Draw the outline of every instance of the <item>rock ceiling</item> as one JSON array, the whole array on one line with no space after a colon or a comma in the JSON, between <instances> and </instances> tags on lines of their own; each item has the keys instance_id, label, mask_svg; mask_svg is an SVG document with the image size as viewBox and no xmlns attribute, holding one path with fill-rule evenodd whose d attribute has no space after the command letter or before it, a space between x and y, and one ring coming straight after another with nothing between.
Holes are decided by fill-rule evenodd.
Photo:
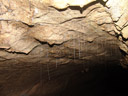
<instances>
[{"instance_id":1,"label":"rock ceiling","mask_svg":"<svg viewBox=\"0 0 128 96\"><path fill-rule=\"evenodd\" d=\"M127 37L128 39L127 24L128 19L127 8L128 0L99 0L46 0L1 0L0 3L0 18L1 22L0 47L3 48L7 49L8 51L29 53L34 47L38 46L38 44L36 40L32 40L32 38L36 38L36 39L44 42L48 42L49 44L60 43L65 42L63 35L59 35L62 34L67 34L65 33L66 29L61 29L65 32L56 32L58 31L55 31L60 29L60 27L64 26L64 22L79 18L84 18L93 13L93 16L89 17L90 19L95 20L96 20L97 24L101 25L103 30L105 30L110 33L112 34L116 34L120 41L122 41L120 48L126 52L126 54L128 50L127 47ZM73 5L74 6L78 6L82 7L76 10L72 10ZM33 30L39 29L37 28L42 28L42 31L40 30L34 35L35 34ZM102 8L101 12L95 11L100 9L98 8ZM34 28L28 28L31 26L37 26ZM85 9L87 5L88 6L89 4L89 6L86 11ZM20 41L21 37L25 37L22 40L21 39ZM67 40L71 37L70 36L66 38L68 39ZM22 44L23 45L25 46L21 48ZM56 8L59 10L53 10ZM61 26L56 25L61 24ZM57 11L62 10L61 12ZM98 2L100 3L102 4L98 4ZM81 11L82 13L78 12ZM72 8L67 8L70 7ZM27 34L28 36L25 35ZM17 46L14 45L16 44Z\"/></svg>"},{"instance_id":2,"label":"rock ceiling","mask_svg":"<svg viewBox=\"0 0 128 96\"><path fill-rule=\"evenodd\" d=\"M43 96L52 96L47 94L52 94L61 89L63 84L60 82L64 81L65 86L68 80L66 76L75 75L73 74L68 74L79 70L84 70L84 72L89 70L88 66L95 67L96 65L99 66L104 65L104 62L115 62L119 61L122 56L118 47L122 50L127 54L128 54L128 17L128 0L0 0L0 72L4 75L0 75L0 96L23 96L20 94L26 93L30 96L41 96L39 95L30 95L41 90L37 90L40 84L36 79L42 77L41 79L44 83L44 90ZM47 79L49 79L51 84L47 83ZM125 67L127 64L127 58L125 63ZM53 90L51 93L49 93L49 90ZM61 77L59 78L56 81L56 77ZM62 74L65 77L61 78ZM58 65L60 69L57 70ZM40 76L41 71L43 75Z\"/></svg>"}]
</instances>

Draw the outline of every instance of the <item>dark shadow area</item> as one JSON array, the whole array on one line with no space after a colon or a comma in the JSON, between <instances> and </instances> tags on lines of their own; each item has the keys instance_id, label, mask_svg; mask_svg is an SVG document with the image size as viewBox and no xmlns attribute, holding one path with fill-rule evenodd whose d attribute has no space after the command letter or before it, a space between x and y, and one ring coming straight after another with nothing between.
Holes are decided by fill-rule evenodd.
<instances>
[{"instance_id":1,"label":"dark shadow area","mask_svg":"<svg viewBox=\"0 0 128 96\"><path fill-rule=\"evenodd\" d=\"M97 2L98 2L104 6L107 5L105 4L107 3L102 0L97 0Z\"/></svg>"},{"instance_id":2,"label":"dark shadow area","mask_svg":"<svg viewBox=\"0 0 128 96\"><path fill-rule=\"evenodd\" d=\"M59 96L128 96L127 88L128 84L128 80L127 76L128 74L128 70L123 69L120 65L114 64L114 66L111 65L113 65L112 62L108 62L107 66L106 67L104 66L96 67L96 70L92 70L92 74L88 77L90 78L90 77L93 73L93 77L95 78L88 80L90 81L79 81L79 83L74 85L70 85L71 84L73 84L70 82L74 82L75 81L70 81L69 87L68 85L67 89ZM80 80L79 78L78 80ZM85 74L86 76L86 73Z\"/></svg>"}]
</instances>

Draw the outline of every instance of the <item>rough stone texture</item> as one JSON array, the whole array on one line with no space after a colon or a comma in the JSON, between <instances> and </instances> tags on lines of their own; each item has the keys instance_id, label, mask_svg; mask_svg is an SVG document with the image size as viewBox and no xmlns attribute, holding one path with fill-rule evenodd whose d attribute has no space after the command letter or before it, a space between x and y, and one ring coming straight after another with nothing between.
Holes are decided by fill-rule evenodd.
<instances>
[{"instance_id":1,"label":"rough stone texture","mask_svg":"<svg viewBox=\"0 0 128 96\"><path fill-rule=\"evenodd\" d=\"M122 36L126 39L128 39L128 25L127 27L123 28L122 32Z\"/></svg>"},{"instance_id":2,"label":"rough stone texture","mask_svg":"<svg viewBox=\"0 0 128 96\"><path fill-rule=\"evenodd\" d=\"M49 6L52 6L58 9L62 9L66 8L70 6L78 6L83 7L83 6L95 1L97 0L78 0L80 1L76 0L31 0L30 1L38 3L36 4L41 3L45 5L46 3L48 7Z\"/></svg>"},{"instance_id":3,"label":"rough stone texture","mask_svg":"<svg viewBox=\"0 0 128 96\"><path fill-rule=\"evenodd\" d=\"M114 21L120 21L118 20L122 17L122 13L123 15L126 11L128 6L127 7L128 1L128 0L108 0L106 4L106 5L109 9L109 13L110 12L112 17Z\"/></svg>"},{"instance_id":4,"label":"rough stone texture","mask_svg":"<svg viewBox=\"0 0 128 96\"><path fill-rule=\"evenodd\" d=\"M12 0L0 0L0 63L0 73L3 75L0 75L0 96L25 96L23 95L32 96L60 96L67 89L69 84L76 86L80 83L79 79L84 81L88 81L93 79L93 75L95 78L95 72L96 68L104 68L108 63L104 62L112 62L109 66L115 66L115 62L117 65L122 55L118 47L119 47L127 53L127 42L123 40L125 35L120 36L119 41L115 36L122 34L118 28L123 28L120 26L124 26L125 20L120 25L120 19L127 17L126 14L122 15L124 12L126 7L125 5L123 9L122 6L128 0L107 0L109 1L104 0L109 9L103 6L101 2L94 0L80 0L79 2L76 0ZM117 8L117 14L113 13L115 12L114 6L118 7ZM91 78L89 74L93 74ZM117 6L118 3L121 6ZM89 71L93 69L95 71ZM116 23L112 21L117 21Z\"/></svg>"},{"instance_id":5,"label":"rough stone texture","mask_svg":"<svg viewBox=\"0 0 128 96\"><path fill-rule=\"evenodd\" d=\"M96 1L94 0L80 0L79 2L76 0L65 0L67 1L63 0L17 0L19 1L13 0L0 0L0 5L2 5L0 9L1 11L0 16L0 20L7 20L20 21L26 23L30 25L32 25L34 21L33 22L34 16L39 16L37 17L41 16L39 15L48 14L46 13L50 11L48 10L44 12L41 12L45 10L40 10L40 8L43 9L47 9L48 6L52 6L59 9L63 9L68 7L69 6L79 6L84 7L82 6L86 5L91 2ZM51 15L51 12L50 13Z\"/></svg>"},{"instance_id":6,"label":"rough stone texture","mask_svg":"<svg viewBox=\"0 0 128 96\"><path fill-rule=\"evenodd\" d=\"M17 0L19 1L15 0L0 0L0 4L1 2L0 6L1 4L2 5L0 9L1 10L0 19L1 20L6 20L19 21L29 24L31 24L31 18L33 14L30 8L32 8L29 6L31 6L29 2L29 0Z\"/></svg>"},{"instance_id":7,"label":"rough stone texture","mask_svg":"<svg viewBox=\"0 0 128 96\"><path fill-rule=\"evenodd\" d=\"M1 36L0 41L0 47L4 49L6 49L6 51L13 52L19 52L23 53L22 52L27 54L28 53L34 48L40 44L35 40L30 37L27 36L28 27L22 23L21 22L5 21L1 21L1 27L0 38Z\"/></svg>"},{"instance_id":8,"label":"rough stone texture","mask_svg":"<svg viewBox=\"0 0 128 96\"><path fill-rule=\"evenodd\" d=\"M127 42L128 37L128 33L127 30L128 30L127 26L128 22L127 24L128 20L128 10L127 12L128 6L127 7L128 3L128 0L109 0L106 2L107 10L108 8L108 13L109 13L113 21L116 21L114 22L116 26L115 26L118 31L114 31L116 32L116 34L120 35L119 38L120 36L119 40L121 40L122 44L121 42L120 47L125 53L126 51L126 54L128 54L128 50L127 45L125 42ZM120 39L121 37L123 39Z\"/></svg>"}]
</instances>

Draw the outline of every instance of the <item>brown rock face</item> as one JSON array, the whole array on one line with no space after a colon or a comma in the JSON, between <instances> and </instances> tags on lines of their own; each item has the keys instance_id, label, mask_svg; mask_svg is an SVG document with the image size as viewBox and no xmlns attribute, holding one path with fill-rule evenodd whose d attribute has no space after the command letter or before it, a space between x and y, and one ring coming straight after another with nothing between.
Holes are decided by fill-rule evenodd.
<instances>
[{"instance_id":1,"label":"brown rock face","mask_svg":"<svg viewBox=\"0 0 128 96\"><path fill-rule=\"evenodd\" d=\"M80 87L85 82L91 81L95 81L96 76L102 78L98 73L102 75L106 67L111 68L118 66L120 60L122 56L120 49L128 53L127 42L127 14L125 14L125 10L128 6L121 6L127 3L127 0L121 0L123 1L117 8L117 14L114 13L114 6L119 4L120 0L83 0L79 0L79 2L76 0L0 0L0 74L0 96L66 96L70 95L70 90L77 91L76 86ZM126 68L128 64L125 64L121 61L124 67ZM79 93L72 96L80 96ZM93 94L88 96L94 96ZM95 96L99 94L96 93ZM127 62L127 59L124 60Z\"/></svg>"}]
</instances>

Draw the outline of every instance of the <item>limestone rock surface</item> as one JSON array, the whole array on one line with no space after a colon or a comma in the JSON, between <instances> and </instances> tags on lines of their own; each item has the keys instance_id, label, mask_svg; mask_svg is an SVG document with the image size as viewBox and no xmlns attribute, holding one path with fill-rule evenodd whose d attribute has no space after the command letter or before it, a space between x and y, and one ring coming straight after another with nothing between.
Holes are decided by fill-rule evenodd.
<instances>
[{"instance_id":1,"label":"limestone rock surface","mask_svg":"<svg viewBox=\"0 0 128 96\"><path fill-rule=\"evenodd\" d=\"M71 89L75 87L81 84L80 80L84 81L88 81L95 80L96 73L103 73L98 69L103 69L107 64L110 66L116 66L119 62L122 57L122 55L119 48L127 53L128 53L127 42L127 11L126 13L127 8L128 0L64 0L0 0L0 73L3 75L0 75L0 96L57 96L63 94L65 94L65 90L68 90L70 84L75 86L71 87Z\"/></svg>"}]
</instances>

